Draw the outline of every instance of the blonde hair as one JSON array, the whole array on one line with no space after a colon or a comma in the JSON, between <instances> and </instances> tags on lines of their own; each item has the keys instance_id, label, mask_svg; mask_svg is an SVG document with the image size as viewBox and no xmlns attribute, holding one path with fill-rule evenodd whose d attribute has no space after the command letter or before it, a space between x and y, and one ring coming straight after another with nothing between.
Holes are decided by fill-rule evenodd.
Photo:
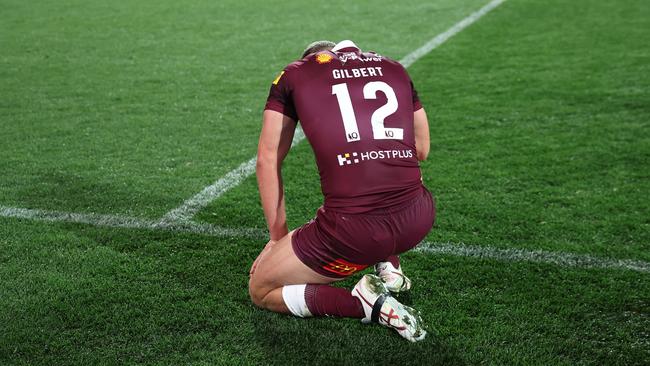
<instances>
[{"instance_id":1,"label":"blonde hair","mask_svg":"<svg viewBox=\"0 0 650 366\"><path fill-rule=\"evenodd\" d=\"M307 46L302 55L302 59L303 58L310 54L321 51L326 50L331 50L336 44L333 42L325 40L320 40L322 41L317 41L313 42Z\"/></svg>"}]
</instances>

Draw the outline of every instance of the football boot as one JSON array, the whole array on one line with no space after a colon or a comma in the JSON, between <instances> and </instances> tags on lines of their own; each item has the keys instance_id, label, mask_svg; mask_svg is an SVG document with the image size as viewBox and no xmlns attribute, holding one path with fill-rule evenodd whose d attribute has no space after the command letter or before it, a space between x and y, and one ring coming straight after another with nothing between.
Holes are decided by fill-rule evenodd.
<instances>
[{"instance_id":1,"label":"football boot","mask_svg":"<svg viewBox=\"0 0 650 366\"><path fill-rule=\"evenodd\" d=\"M418 311L410 307L404 305L391 296L386 286L379 276L369 274L365 274L352 290L352 295L360 299L364 310L365 316L362 320L363 323L369 323L374 322L395 330L403 337L412 342L423 340L426 334L421 317Z\"/></svg>"},{"instance_id":2,"label":"football boot","mask_svg":"<svg viewBox=\"0 0 650 366\"><path fill-rule=\"evenodd\" d=\"M411 286L411 280L403 274L401 269L401 265L396 268L393 266L391 262L387 261L385 262L380 262L375 265L375 274L380 277L385 284L387 288L390 292L397 293L404 292L410 290Z\"/></svg>"}]
</instances>

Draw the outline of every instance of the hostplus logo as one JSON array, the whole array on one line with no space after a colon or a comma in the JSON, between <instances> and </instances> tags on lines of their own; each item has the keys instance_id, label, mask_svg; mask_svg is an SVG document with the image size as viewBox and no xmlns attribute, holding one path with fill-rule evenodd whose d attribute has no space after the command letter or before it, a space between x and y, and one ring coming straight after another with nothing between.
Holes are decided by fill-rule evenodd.
<instances>
[{"instance_id":1,"label":"hostplus logo","mask_svg":"<svg viewBox=\"0 0 650 366\"><path fill-rule=\"evenodd\" d=\"M358 153L354 152L352 154L352 160L351 158L351 154L349 153L342 154L337 155L338 161L340 166L342 166L345 164L349 165L353 163L358 163L361 161L356 157L358 157Z\"/></svg>"},{"instance_id":2,"label":"hostplus logo","mask_svg":"<svg viewBox=\"0 0 650 366\"><path fill-rule=\"evenodd\" d=\"M372 160L393 159L406 159L414 157L413 150L376 150L358 153L358 152L339 154L337 156L339 166L350 165Z\"/></svg>"}]
</instances>

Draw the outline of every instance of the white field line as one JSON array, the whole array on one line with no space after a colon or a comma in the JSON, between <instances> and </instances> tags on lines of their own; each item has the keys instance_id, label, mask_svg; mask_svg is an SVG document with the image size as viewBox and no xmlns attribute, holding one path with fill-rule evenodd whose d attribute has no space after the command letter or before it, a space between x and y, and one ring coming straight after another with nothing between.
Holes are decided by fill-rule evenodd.
<instances>
[{"instance_id":1,"label":"white field line","mask_svg":"<svg viewBox=\"0 0 650 366\"><path fill-rule=\"evenodd\" d=\"M528 262L550 264L565 268L586 268L626 270L645 273L650 273L650 263L644 261L624 259L611 259L581 254L536 250L514 249L502 249L489 246L485 246L448 243L434 243L424 241L413 251L428 255L445 255L476 258L505 262ZM5 217L27 219L41 221L78 223L104 227L157 230L163 230L219 237L236 238L248 238L254 240L267 240L267 230L253 228L224 228L208 224L202 224L190 222L184 223L162 223L151 220L145 220L136 218L111 215L70 213L0 206L0 216Z\"/></svg>"},{"instance_id":2,"label":"white field line","mask_svg":"<svg viewBox=\"0 0 650 366\"><path fill-rule=\"evenodd\" d=\"M160 230L194 233L220 237L245 237L257 239L267 235L267 230L243 228L225 228L208 224L204 224L191 222L175 223L162 223L157 221L138 218L121 216L89 213L73 213L0 206L0 216L3 217L29 219L40 221L56 222L79 223L102 227Z\"/></svg>"},{"instance_id":3,"label":"white field line","mask_svg":"<svg viewBox=\"0 0 650 366\"><path fill-rule=\"evenodd\" d=\"M512 249L503 249L487 246L482 246L451 243L439 243L423 242L414 250L416 252L433 255L447 255L476 258L506 262L530 262L548 264L569 268L571 267L584 268L613 269L620 269L646 273L650 273L650 263L645 261L624 259L612 259L580 254L539 250Z\"/></svg>"},{"instance_id":4,"label":"white field line","mask_svg":"<svg viewBox=\"0 0 650 366\"><path fill-rule=\"evenodd\" d=\"M419 59L433 50L461 31L466 28L497 7L507 0L493 0L482 8L460 21L444 32L436 36L420 47L403 58L400 62L406 68L410 66Z\"/></svg>"},{"instance_id":5,"label":"white field line","mask_svg":"<svg viewBox=\"0 0 650 366\"><path fill-rule=\"evenodd\" d=\"M266 230L251 228L225 228L213 225L197 223L189 221L198 211L230 189L238 185L255 171L256 158L252 158L187 201L183 205L167 214L159 221L114 215L72 213L0 206L0 217L18 218L41 221L78 223L106 227L175 231L221 237L242 237L254 239L262 239L267 237ZM446 243L423 242L416 248L415 252L434 255L447 255L487 259L508 262L529 262L550 264L562 267L597 268L604 269L620 269L646 273L650 273L650 263L636 260L600 258L588 255L538 250L510 249L502 249L486 246ZM494 0L481 9L462 20L443 33L435 37L424 45L403 58L400 62L407 67L504 2L506 0ZM294 146L304 139L304 134L298 128L292 144Z\"/></svg>"},{"instance_id":6,"label":"white field line","mask_svg":"<svg viewBox=\"0 0 650 366\"><path fill-rule=\"evenodd\" d=\"M239 166L211 185L206 187L200 192L186 201L180 206L167 213L160 221L161 224L177 222L189 222L195 214L229 190L237 186L254 173L256 166L256 157L254 157ZM292 143L292 147L301 142L305 137L303 132L300 128L296 128Z\"/></svg>"},{"instance_id":7,"label":"white field line","mask_svg":"<svg viewBox=\"0 0 650 366\"><path fill-rule=\"evenodd\" d=\"M255 172L256 158L255 156L226 175L191 198L185 201L182 205L166 214L160 223L179 222L188 222L196 213L229 190L235 187ZM415 62L482 17L501 4L506 0L493 0L482 8L463 19L444 32L431 39L421 47L410 53L399 61L406 69ZM297 130L293 140L292 147L301 142L305 137L301 130Z\"/></svg>"}]
</instances>

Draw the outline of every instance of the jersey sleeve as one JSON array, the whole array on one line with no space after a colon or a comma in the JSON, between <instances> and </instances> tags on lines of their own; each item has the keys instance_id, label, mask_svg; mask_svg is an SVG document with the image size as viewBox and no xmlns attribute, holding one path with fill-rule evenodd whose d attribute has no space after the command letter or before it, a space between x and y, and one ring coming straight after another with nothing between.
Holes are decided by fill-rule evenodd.
<instances>
[{"instance_id":1,"label":"jersey sleeve","mask_svg":"<svg viewBox=\"0 0 650 366\"><path fill-rule=\"evenodd\" d=\"M414 86L412 81L410 81L411 89L412 93L413 105L413 110L414 112L418 110L423 108L423 107L420 101L416 90Z\"/></svg>"},{"instance_id":2,"label":"jersey sleeve","mask_svg":"<svg viewBox=\"0 0 650 366\"><path fill-rule=\"evenodd\" d=\"M287 69L283 70L273 82L271 86L265 107L265 110L272 110L283 114L291 118L295 121L298 121L298 117L295 108L292 97L292 88L291 83L287 74Z\"/></svg>"},{"instance_id":3,"label":"jersey sleeve","mask_svg":"<svg viewBox=\"0 0 650 366\"><path fill-rule=\"evenodd\" d=\"M417 91L414 86L413 82L407 70L400 64L407 80L409 81L411 90L412 97L413 109L414 112L419 110L423 108L423 107L420 101Z\"/></svg>"}]
</instances>

